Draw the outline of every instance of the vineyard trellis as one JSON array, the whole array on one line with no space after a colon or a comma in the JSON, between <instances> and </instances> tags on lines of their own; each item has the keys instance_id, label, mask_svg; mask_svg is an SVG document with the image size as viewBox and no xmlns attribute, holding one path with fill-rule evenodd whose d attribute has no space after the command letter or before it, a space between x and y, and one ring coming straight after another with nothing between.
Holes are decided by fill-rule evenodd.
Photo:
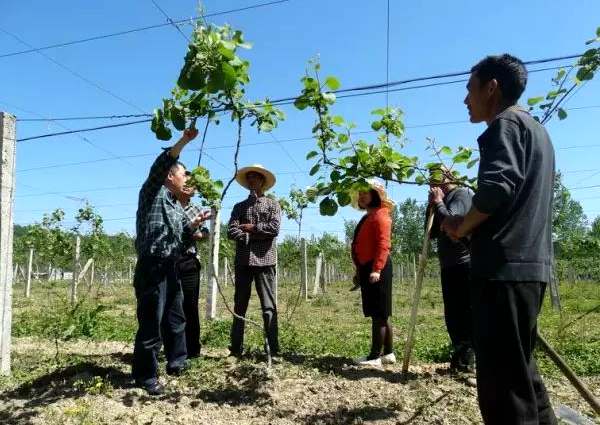
<instances>
[{"instance_id":1,"label":"vineyard trellis","mask_svg":"<svg viewBox=\"0 0 600 425\"><path fill-rule=\"evenodd\" d=\"M313 109L316 119L313 134L317 145L315 150L308 153L307 158L317 160L310 172L310 176L318 176L317 183L306 192L309 200L320 199L319 209L322 215L334 216L339 208L350 204L351 194L366 187L367 178L376 177L396 183L422 185L440 180L441 166L449 159L457 183L468 185L474 182L454 169L456 164L463 164L470 168L476 164L477 159L472 157L473 150L461 146L455 151L446 146L438 148L433 140L428 147L437 160L426 164L420 164L417 158L402 154L404 129L402 111L388 107L375 110L372 128L377 136L376 142L353 138L353 124L338 115L331 115L330 111L336 100L335 92L340 92L340 82L333 76L321 77L319 63L313 62L311 70L302 80L304 86L301 95L292 99L298 109ZM262 131L271 131L283 117L283 113L275 107L276 101L250 102L244 98L244 85L249 82L248 71L249 63L239 58L236 49L248 47L240 31L234 31L228 27L196 26L185 63L171 99L165 99L162 108L156 111L152 120L152 130L160 140L169 139L171 134L170 124L178 131L202 118L218 123L217 113L227 112L237 125L238 133L234 158L234 175L226 185L212 180L206 168L199 167L193 171L193 182L208 205L218 210L237 172L239 151L242 141L242 122L248 119ZM4 248L0 260L1 320L0 335L0 372L7 373L10 367L10 312L13 275L20 269L12 267L12 205L14 194L14 160L15 142L14 117L3 113L0 117L2 164L1 214L0 237ZM578 62L569 70L559 70L553 81L556 88L543 97L529 99L531 108L538 107L541 111L540 122L546 122L556 114L561 119L568 117L563 106L582 83L591 79L600 65L600 49L590 49L578 58ZM214 218L215 237L211 247L213 255L209 277L213 289L220 290L218 275L218 238L219 220ZM316 258L315 293L322 277L323 257L321 253ZM72 302L80 275L79 257L76 253L73 274ZM307 282L306 259L304 255L303 280ZM27 279L29 288L31 272L31 249ZM572 83L568 83L571 71L575 71L576 77ZM589 43L600 42L600 28L596 38ZM425 265L415 280L417 287ZM307 283L303 283L303 291L308 295ZM427 259L423 253L420 264Z\"/></svg>"}]
</instances>

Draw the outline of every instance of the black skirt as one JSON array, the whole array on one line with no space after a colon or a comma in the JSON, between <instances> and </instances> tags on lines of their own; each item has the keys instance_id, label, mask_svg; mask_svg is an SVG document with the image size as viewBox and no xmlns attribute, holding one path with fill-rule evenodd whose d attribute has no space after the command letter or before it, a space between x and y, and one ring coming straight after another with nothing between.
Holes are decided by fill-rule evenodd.
<instances>
[{"instance_id":1,"label":"black skirt","mask_svg":"<svg viewBox=\"0 0 600 425\"><path fill-rule=\"evenodd\" d=\"M380 281L376 283L369 283L369 275L371 274L373 262L372 261L359 266L359 275L361 291L363 312L365 317L373 317L386 318L392 315L392 294L393 270L391 258L388 256L387 262L381 272L380 277Z\"/></svg>"}]
</instances>

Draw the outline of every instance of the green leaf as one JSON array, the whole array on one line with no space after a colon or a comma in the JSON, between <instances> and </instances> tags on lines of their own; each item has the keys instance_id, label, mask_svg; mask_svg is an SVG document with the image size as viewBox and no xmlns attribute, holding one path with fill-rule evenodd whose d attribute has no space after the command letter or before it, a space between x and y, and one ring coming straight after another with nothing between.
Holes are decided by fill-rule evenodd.
<instances>
[{"instance_id":1,"label":"green leaf","mask_svg":"<svg viewBox=\"0 0 600 425\"><path fill-rule=\"evenodd\" d=\"M479 160L478 158L473 160L472 160L468 162L467 167L469 169L473 167Z\"/></svg>"},{"instance_id":2,"label":"green leaf","mask_svg":"<svg viewBox=\"0 0 600 425\"><path fill-rule=\"evenodd\" d=\"M339 89L341 85L338 79L332 76L328 76L325 81L325 85L331 90L337 90Z\"/></svg>"},{"instance_id":3,"label":"green leaf","mask_svg":"<svg viewBox=\"0 0 600 425\"><path fill-rule=\"evenodd\" d=\"M331 119L334 124L339 126L343 125L344 121L344 119L342 116L336 115L337 116L333 116Z\"/></svg>"},{"instance_id":4,"label":"green leaf","mask_svg":"<svg viewBox=\"0 0 600 425\"><path fill-rule=\"evenodd\" d=\"M537 97L529 98L527 102L529 106L533 106L542 101L545 99L543 96L539 96L541 97Z\"/></svg>"},{"instance_id":5,"label":"green leaf","mask_svg":"<svg viewBox=\"0 0 600 425\"><path fill-rule=\"evenodd\" d=\"M420 175L417 175L415 178L415 182L420 185L424 184L426 180L424 176Z\"/></svg>"},{"instance_id":6,"label":"green leaf","mask_svg":"<svg viewBox=\"0 0 600 425\"><path fill-rule=\"evenodd\" d=\"M319 206L320 214L326 216L334 216L337 212L338 208L338 204L332 198L328 197L327 197L321 201Z\"/></svg>"},{"instance_id":7,"label":"green leaf","mask_svg":"<svg viewBox=\"0 0 600 425\"><path fill-rule=\"evenodd\" d=\"M338 192L337 195L337 200L340 206L343 207L349 205L351 201L351 197L349 193L344 191L342 192Z\"/></svg>"},{"instance_id":8,"label":"green leaf","mask_svg":"<svg viewBox=\"0 0 600 425\"><path fill-rule=\"evenodd\" d=\"M307 108L309 103L307 98L302 96L295 99L297 100L294 101L294 105L297 109L302 110L306 109Z\"/></svg>"},{"instance_id":9,"label":"green leaf","mask_svg":"<svg viewBox=\"0 0 600 425\"><path fill-rule=\"evenodd\" d=\"M236 84L237 80L237 75L235 70L230 64L226 63L222 63L221 65L221 69L223 74L225 87L230 90L234 88Z\"/></svg>"},{"instance_id":10,"label":"green leaf","mask_svg":"<svg viewBox=\"0 0 600 425\"><path fill-rule=\"evenodd\" d=\"M450 147L446 146L445 146L441 148L440 153L446 155L451 155L452 153L452 149Z\"/></svg>"},{"instance_id":11,"label":"green leaf","mask_svg":"<svg viewBox=\"0 0 600 425\"><path fill-rule=\"evenodd\" d=\"M379 131L382 127L382 125L383 125L381 121L376 121L371 124L371 128L375 131Z\"/></svg>"},{"instance_id":12,"label":"green leaf","mask_svg":"<svg viewBox=\"0 0 600 425\"><path fill-rule=\"evenodd\" d=\"M600 27L598 27L596 31L596 34L599 38L600 36Z\"/></svg>"},{"instance_id":13,"label":"green leaf","mask_svg":"<svg viewBox=\"0 0 600 425\"><path fill-rule=\"evenodd\" d=\"M316 163L311 169L309 173L310 176L312 176L316 174L319 170L321 166L320 163Z\"/></svg>"},{"instance_id":14,"label":"green leaf","mask_svg":"<svg viewBox=\"0 0 600 425\"><path fill-rule=\"evenodd\" d=\"M567 113L563 108L559 108L558 111L558 116L560 120L563 120L567 118Z\"/></svg>"},{"instance_id":15,"label":"green leaf","mask_svg":"<svg viewBox=\"0 0 600 425\"><path fill-rule=\"evenodd\" d=\"M341 177L341 173L337 170L333 170L330 175L330 179L334 182L337 182Z\"/></svg>"},{"instance_id":16,"label":"green leaf","mask_svg":"<svg viewBox=\"0 0 600 425\"><path fill-rule=\"evenodd\" d=\"M167 127L163 126L159 127L156 132L156 136L159 140L163 140L166 141L171 139L172 138L172 134L171 130Z\"/></svg>"},{"instance_id":17,"label":"green leaf","mask_svg":"<svg viewBox=\"0 0 600 425\"><path fill-rule=\"evenodd\" d=\"M376 115L384 116L386 114L386 110L382 108L379 108L372 111L371 114Z\"/></svg>"},{"instance_id":18,"label":"green leaf","mask_svg":"<svg viewBox=\"0 0 600 425\"><path fill-rule=\"evenodd\" d=\"M585 67L581 67L578 71L576 75L577 80L581 81L592 80L594 75L593 71L589 68Z\"/></svg>"},{"instance_id":19,"label":"green leaf","mask_svg":"<svg viewBox=\"0 0 600 425\"><path fill-rule=\"evenodd\" d=\"M186 124L186 119L184 110L178 107L172 107L171 110L171 120L173 124L173 125L178 131L182 131L185 130Z\"/></svg>"},{"instance_id":20,"label":"green leaf","mask_svg":"<svg viewBox=\"0 0 600 425\"><path fill-rule=\"evenodd\" d=\"M319 155L320 154L316 151L310 151L306 156L306 160L309 160Z\"/></svg>"}]
</instances>

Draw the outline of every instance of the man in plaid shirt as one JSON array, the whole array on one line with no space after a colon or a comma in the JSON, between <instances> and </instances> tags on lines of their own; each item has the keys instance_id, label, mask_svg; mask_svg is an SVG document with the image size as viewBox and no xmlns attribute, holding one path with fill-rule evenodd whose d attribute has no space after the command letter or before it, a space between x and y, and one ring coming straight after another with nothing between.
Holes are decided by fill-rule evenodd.
<instances>
[{"instance_id":1,"label":"man in plaid shirt","mask_svg":"<svg viewBox=\"0 0 600 425\"><path fill-rule=\"evenodd\" d=\"M185 360L187 355L184 331L185 320L182 308L182 289L175 268L176 262L182 253L183 247L183 232L193 232L204 219L203 215L186 221L184 210L176 198L184 190L188 175L184 166L177 161L181 150L198 135L197 129L187 129L177 143L158 157L152 166L148 177L140 190L136 222L136 240L135 245L138 258L135 271L134 285L137 302L138 330L135 339L132 374L137 384L153 395L163 394L164 389L158 381L158 354L163 339L167 361L167 374L179 375L186 365Z\"/></svg>"},{"instance_id":2,"label":"man in plaid shirt","mask_svg":"<svg viewBox=\"0 0 600 425\"><path fill-rule=\"evenodd\" d=\"M236 242L234 311L237 316L245 317L251 293L251 285L254 280L261 305L265 330L272 356L279 352L278 335L277 312L275 297L275 279L277 255L276 238L280 230L281 214L278 202L265 196L264 192L276 184L274 175L259 165L239 169L236 178L239 184L250 190L250 197L234 206L228 226L228 237ZM232 326L230 351L233 356L240 357L243 351L244 321L235 317Z\"/></svg>"}]
</instances>

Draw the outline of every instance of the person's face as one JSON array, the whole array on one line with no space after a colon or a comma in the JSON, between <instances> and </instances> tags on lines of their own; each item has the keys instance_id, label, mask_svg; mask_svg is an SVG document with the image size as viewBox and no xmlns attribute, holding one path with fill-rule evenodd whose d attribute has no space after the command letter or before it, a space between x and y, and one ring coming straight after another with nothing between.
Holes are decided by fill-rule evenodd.
<instances>
[{"instance_id":1,"label":"person's face","mask_svg":"<svg viewBox=\"0 0 600 425\"><path fill-rule=\"evenodd\" d=\"M467 90L468 92L464 100L464 102L468 110L471 123L477 123L487 121L491 118L493 97L498 87L497 80L493 79L482 85L480 80L475 73L471 73L467 86Z\"/></svg>"},{"instance_id":2,"label":"person's face","mask_svg":"<svg viewBox=\"0 0 600 425\"><path fill-rule=\"evenodd\" d=\"M373 199L372 195L370 191L360 191L358 195L358 204L359 208L363 209L367 209L373 200Z\"/></svg>"},{"instance_id":3,"label":"person's face","mask_svg":"<svg viewBox=\"0 0 600 425\"><path fill-rule=\"evenodd\" d=\"M250 172L246 174L246 179L248 186L250 190L258 191L262 191L264 184L265 180L263 176L259 173L255 172Z\"/></svg>"},{"instance_id":4,"label":"person's face","mask_svg":"<svg viewBox=\"0 0 600 425\"><path fill-rule=\"evenodd\" d=\"M186 173L186 169L182 166L178 165L174 170L170 171L167 177L167 181L169 188L175 194L173 195L179 196L185 193L185 185L189 177Z\"/></svg>"}]
</instances>

